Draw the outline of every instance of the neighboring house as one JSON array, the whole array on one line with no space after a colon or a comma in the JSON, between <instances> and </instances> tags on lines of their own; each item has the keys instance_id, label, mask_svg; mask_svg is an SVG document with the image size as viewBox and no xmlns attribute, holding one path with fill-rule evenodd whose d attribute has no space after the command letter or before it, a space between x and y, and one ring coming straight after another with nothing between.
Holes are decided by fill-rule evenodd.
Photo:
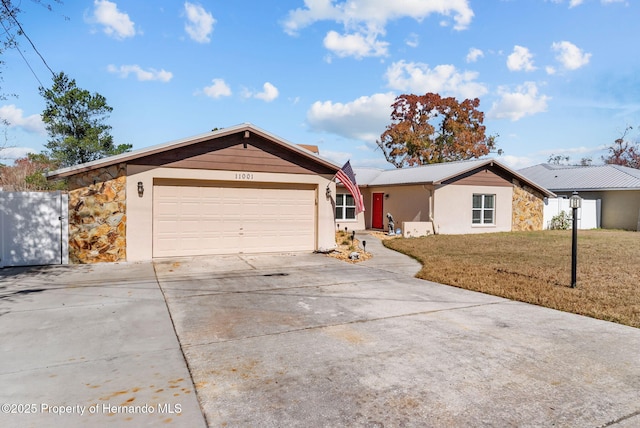
<instances>
[{"instance_id":1,"label":"neighboring house","mask_svg":"<svg viewBox=\"0 0 640 428\"><path fill-rule=\"evenodd\" d=\"M543 229L543 210L544 198L555 196L552 192L492 159L475 160L444 163L390 170L363 168L354 169L356 181L363 195L366 211L356 215L354 200L344 187L338 186L336 198L336 223L339 228L359 229L387 229L388 225L386 218L387 212L392 215L396 228L403 228L405 236L421 235L425 232L447 234L462 234L509 231L538 230Z\"/></svg>"},{"instance_id":2,"label":"neighboring house","mask_svg":"<svg viewBox=\"0 0 640 428\"><path fill-rule=\"evenodd\" d=\"M340 167L304 148L286 141L250 124L242 124L193 137L138 150L51 172L47 175L49 180L66 178L69 183L69 256L71 263L82 263L149 260L153 258L196 255L324 250L335 248L334 203L331 194L335 194L334 176Z\"/></svg>"},{"instance_id":3,"label":"neighboring house","mask_svg":"<svg viewBox=\"0 0 640 428\"><path fill-rule=\"evenodd\" d=\"M617 165L581 166L575 166L544 164L541 164L522 169L518 172L552 191L560 197L570 197L575 190L583 199L592 200L601 200L601 210L600 227L608 229L640 230L640 170Z\"/></svg>"}]
</instances>

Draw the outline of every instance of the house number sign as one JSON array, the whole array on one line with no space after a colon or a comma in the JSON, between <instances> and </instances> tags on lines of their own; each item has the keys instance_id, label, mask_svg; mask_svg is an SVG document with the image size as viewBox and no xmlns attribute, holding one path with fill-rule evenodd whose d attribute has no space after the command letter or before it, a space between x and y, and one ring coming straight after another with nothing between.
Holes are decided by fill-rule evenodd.
<instances>
[{"instance_id":1,"label":"house number sign","mask_svg":"<svg viewBox=\"0 0 640 428\"><path fill-rule=\"evenodd\" d=\"M235 179L238 180L253 180L254 178L254 174L252 173L235 173Z\"/></svg>"}]
</instances>

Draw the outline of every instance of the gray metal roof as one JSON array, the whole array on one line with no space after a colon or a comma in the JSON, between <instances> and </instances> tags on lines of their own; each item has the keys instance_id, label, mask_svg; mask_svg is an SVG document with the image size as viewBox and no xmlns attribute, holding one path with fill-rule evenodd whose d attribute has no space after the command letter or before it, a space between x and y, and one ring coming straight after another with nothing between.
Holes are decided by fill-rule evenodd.
<instances>
[{"instance_id":1,"label":"gray metal roof","mask_svg":"<svg viewBox=\"0 0 640 428\"><path fill-rule=\"evenodd\" d=\"M315 160L319 163L334 169L337 171L340 167L333 162L299 145L290 142L274 135L250 123L245 123L220 129L206 133L165 143L152 146L100 159L90 162L60 169L47 173L45 177L52 178L63 177L98 168L134 160L146 156L199 143L208 140L222 137L244 131L248 131L261 136L302 155Z\"/></svg>"},{"instance_id":2,"label":"gray metal roof","mask_svg":"<svg viewBox=\"0 0 640 428\"><path fill-rule=\"evenodd\" d=\"M640 170L617 165L579 166L574 166L543 164L533 166L519 170L519 173L554 192L565 191L629 190L640 190Z\"/></svg>"},{"instance_id":3,"label":"gray metal roof","mask_svg":"<svg viewBox=\"0 0 640 428\"><path fill-rule=\"evenodd\" d=\"M376 186L395 184L438 183L489 163L487 159L479 160L453 162L425 165L416 167L387 170L382 171L367 185Z\"/></svg>"},{"instance_id":4,"label":"gray metal roof","mask_svg":"<svg viewBox=\"0 0 640 428\"><path fill-rule=\"evenodd\" d=\"M440 184L448 180L486 165L494 165L523 182L538 190L546 196L554 196L554 194L536 182L522 175L493 159L479 159L473 160L439 163L415 167L386 170L370 168L354 168L355 177L358 186L378 186L412 184Z\"/></svg>"}]
</instances>

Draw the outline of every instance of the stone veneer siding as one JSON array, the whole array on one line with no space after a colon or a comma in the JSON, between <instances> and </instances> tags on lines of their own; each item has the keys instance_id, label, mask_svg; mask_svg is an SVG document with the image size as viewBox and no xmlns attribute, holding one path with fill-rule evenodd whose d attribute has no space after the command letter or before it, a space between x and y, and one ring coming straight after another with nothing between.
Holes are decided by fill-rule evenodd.
<instances>
[{"instance_id":1,"label":"stone veneer siding","mask_svg":"<svg viewBox=\"0 0 640 428\"><path fill-rule=\"evenodd\" d=\"M70 176L69 181L69 263L82 263L113 262L126 260L126 164L120 164Z\"/></svg>"},{"instance_id":2,"label":"stone veneer siding","mask_svg":"<svg viewBox=\"0 0 640 428\"><path fill-rule=\"evenodd\" d=\"M513 195L512 231L531 231L543 229L543 215L544 203L542 194L532 189L527 186L523 187L518 184L514 184Z\"/></svg>"}]
</instances>

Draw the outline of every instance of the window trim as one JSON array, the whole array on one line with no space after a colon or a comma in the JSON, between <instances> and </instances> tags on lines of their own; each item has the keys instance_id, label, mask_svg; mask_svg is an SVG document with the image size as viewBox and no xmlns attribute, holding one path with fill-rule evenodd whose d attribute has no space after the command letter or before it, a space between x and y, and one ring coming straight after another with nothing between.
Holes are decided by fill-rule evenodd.
<instances>
[{"instance_id":1,"label":"window trim","mask_svg":"<svg viewBox=\"0 0 640 428\"><path fill-rule=\"evenodd\" d=\"M473 193L472 196L472 227L496 227L496 202L497 196L496 194L482 193ZM481 196L481 206L476 208L473 205L474 200L476 196ZM492 197L493 203L491 208L487 208L485 202L485 198L488 196ZM492 221L489 223L485 223L485 212L492 212ZM480 221L475 223L474 219L474 215L473 215L476 211L480 211Z\"/></svg>"},{"instance_id":2,"label":"window trim","mask_svg":"<svg viewBox=\"0 0 640 428\"><path fill-rule=\"evenodd\" d=\"M350 193L336 193L335 220L346 221L357 221L356 204L355 200ZM352 208L354 212L353 218L347 218L347 210ZM347 197L350 196L353 200L353 205L346 205ZM338 208L342 208L343 217L338 217L337 212ZM339 205L338 202L339 196L342 196L343 203Z\"/></svg>"}]
</instances>

